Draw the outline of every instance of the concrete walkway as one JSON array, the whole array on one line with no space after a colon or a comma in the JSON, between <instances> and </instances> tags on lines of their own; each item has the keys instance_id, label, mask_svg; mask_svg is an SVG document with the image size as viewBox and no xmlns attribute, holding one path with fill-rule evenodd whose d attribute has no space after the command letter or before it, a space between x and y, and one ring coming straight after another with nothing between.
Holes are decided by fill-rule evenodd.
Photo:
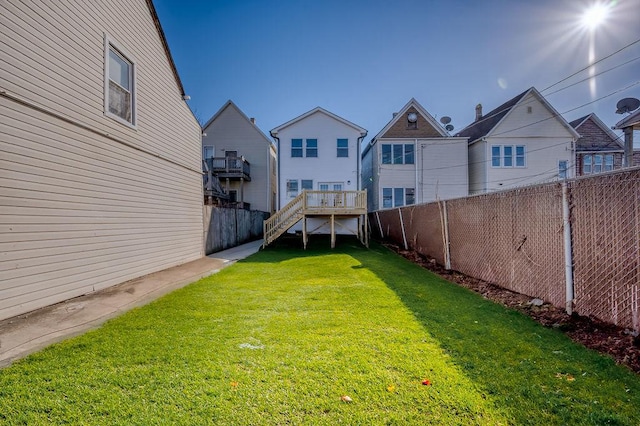
<instances>
[{"instance_id":1,"label":"concrete walkway","mask_svg":"<svg viewBox=\"0 0 640 426\"><path fill-rule=\"evenodd\" d=\"M262 239L213 254L191 262L154 273L93 293L79 297L5 320L0 321L0 367L4 367L21 358L55 343L98 327L106 321L134 308L148 303L172 291L215 273L239 260L257 252L262 244Z\"/></svg>"}]
</instances>

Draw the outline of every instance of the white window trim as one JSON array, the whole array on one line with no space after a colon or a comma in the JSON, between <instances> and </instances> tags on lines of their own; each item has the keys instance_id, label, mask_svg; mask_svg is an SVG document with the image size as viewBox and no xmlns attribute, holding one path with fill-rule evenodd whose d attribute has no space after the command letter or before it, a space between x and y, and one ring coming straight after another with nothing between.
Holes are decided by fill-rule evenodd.
<instances>
[{"instance_id":1,"label":"white window trim","mask_svg":"<svg viewBox=\"0 0 640 426\"><path fill-rule=\"evenodd\" d=\"M491 164L491 168L498 169L522 169L527 168L527 149L526 145L495 144L489 145L489 163ZM524 165L520 166L516 165L517 159L517 147L524 147ZM505 159L505 147L512 147L511 161L512 159L512 165L508 166L504 165ZM498 146L500 153L499 159L501 164L498 166L493 165L493 148Z\"/></svg>"},{"instance_id":2,"label":"white window trim","mask_svg":"<svg viewBox=\"0 0 640 426\"><path fill-rule=\"evenodd\" d=\"M137 95L136 97L137 87L136 77L137 71L136 60L131 54L118 43L113 40L106 32L104 35L104 92L104 115L120 123L133 129L137 129ZM132 123L114 114L109 111L109 56L110 46L111 46L127 59L132 64L131 76L131 85L132 107L131 105Z\"/></svg>"},{"instance_id":3,"label":"white window trim","mask_svg":"<svg viewBox=\"0 0 640 426\"><path fill-rule=\"evenodd\" d=\"M415 205L416 199L416 189L413 187L381 187L380 190L380 209L389 208L394 208L407 206L411 205ZM384 207L384 189L391 189L391 207ZM395 205L397 200L395 195L397 189L402 189L403 197L403 204L399 206ZM407 190L413 190L414 202L413 204L407 204Z\"/></svg>"}]
</instances>

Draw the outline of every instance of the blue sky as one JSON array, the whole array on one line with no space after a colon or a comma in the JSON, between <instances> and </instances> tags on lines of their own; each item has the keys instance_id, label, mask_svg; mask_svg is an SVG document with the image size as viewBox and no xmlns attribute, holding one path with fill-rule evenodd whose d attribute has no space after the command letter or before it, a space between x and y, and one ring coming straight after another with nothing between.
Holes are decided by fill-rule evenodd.
<instances>
[{"instance_id":1,"label":"blue sky","mask_svg":"<svg viewBox=\"0 0 640 426\"><path fill-rule=\"evenodd\" d=\"M564 82L544 90L588 65L591 45L598 60L640 39L640 0L606 1L609 12L605 21L591 33L581 23L582 14L597 0L407 0L403 1L361 0L272 1L246 0L153 0L192 109L201 122L205 122L230 98L268 135L269 130L319 105L368 130L367 141L386 125L392 115L414 97L435 117L450 116L456 132L473 121L475 104L482 103L485 113L534 85L569 122L593 111L610 127L624 117L614 113L616 102L625 97L640 97L640 58L640 41L595 66L595 74L614 68L595 77L595 92L589 81L576 83L590 76L587 70ZM578 83L556 93L550 92Z\"/></svg>"}]
</instances>

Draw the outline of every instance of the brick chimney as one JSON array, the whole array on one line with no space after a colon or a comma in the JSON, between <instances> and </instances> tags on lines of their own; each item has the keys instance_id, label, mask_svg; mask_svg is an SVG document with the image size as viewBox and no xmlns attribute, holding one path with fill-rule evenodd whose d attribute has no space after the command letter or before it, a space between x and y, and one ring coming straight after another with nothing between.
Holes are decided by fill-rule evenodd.
<instances>
[{"instance_id":1,"label":"brick chimney","mask_svg":"<svg viewBox=\"0 0 640 426\"><path fill-rule=\"evenodd\" d=\"M475 108L475 121L480 121L478 120L482 119L482 106L481 104L477 104Z\"/></svg>"}]
</instances>

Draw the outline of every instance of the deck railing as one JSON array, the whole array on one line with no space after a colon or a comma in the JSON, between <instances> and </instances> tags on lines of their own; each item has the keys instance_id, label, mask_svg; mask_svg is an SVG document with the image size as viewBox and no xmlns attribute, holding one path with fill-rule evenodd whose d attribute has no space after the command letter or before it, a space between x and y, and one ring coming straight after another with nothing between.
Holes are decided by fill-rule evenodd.
<instances>
[{"instance_id":1,"label":"deck railing","mask_svg":"<svg viewBox=\"0 0 640 426\"><path fill-rule=\"evenodd\" d=\"M239 178L250 179L250 163L242 157L234 157L229 156L225 157L216 157L205 159L210 169L221 177Z\"/></svg>"},{"instance_id":2,"label":"deck railing","mask_svg":"<svg viewBox=\"0 0 640 426\"><path fill-rule=\"evenodd\" d=\"M366 191L318 191L302 190L304 191L264 222L264 246L268 245L293 226L306 215L312 216L331 215L344 215L351 216L364 215L367 213L366 200Z\"/></svg>"}]
</instances>

